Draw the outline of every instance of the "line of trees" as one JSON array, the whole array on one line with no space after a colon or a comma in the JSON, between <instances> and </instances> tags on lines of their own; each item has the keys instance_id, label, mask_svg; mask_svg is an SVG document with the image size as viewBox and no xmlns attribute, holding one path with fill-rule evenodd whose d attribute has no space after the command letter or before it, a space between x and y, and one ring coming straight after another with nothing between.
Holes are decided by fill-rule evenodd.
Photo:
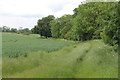
<instances>
[{"instance_id":1,"label":"line of trees","mask_svg":"<svg viewBox=\"0 0 120 80\"><path fill-rule=\"evenodd\" d=\"M0 31L3 32L11 32L20 34L20 33L28 35L32 33L30 29L29 31L29 28L24 28L23 30L21 26L19 30L16 29L18 28L10 28L6 26L2 26L4 27L0 27Z\"/></svg>"},{"instance_id":2,"label":"line of trees","mask_svg":"<svg viewBox=\"0 0 120 80\"><path fill-rule=\"evenodd\" d=\"M118 44L120 40L119 30L120 28L120 2L89 2L91 3L87 3L80 5L79 6L79 7L74 9L74 14L72 15L65 15L59 18L56 18L52 15L50 15L39 20L37 24L32 30L33 33L40 34L42 36L49 37L58 38L62 38L70 40L80 41L84 41L94 39L103 39L104 42L110 45L118 46Z\"/></svg>"},{"instance_id":3,"label":"line of trees","mask_svg":"<svg viewBox=\"0 0 120 80\"><path fill-rule=\"evenodd\" d=\"M72 15L65 15L59 18L55 18L54 15L48 15L47 17L43 17L43 18L38 20L37 25L35 25L30 31L28 28L22 29L17 30L16 28L11 28L11 29L5 26L2 27L2 32L13 32L27 34L33 33L36 34L41 34L39 35L46 38L50 37L57 38L67 39L69 40L80 41L84 41L94 39L102 39L105 43L115 47L117 49L120 39L120 34L119 36L120 30L120 2L90 2L88 3L84 3L73 10L74 12L74 14Z\"/></svg>"}]
</instances>

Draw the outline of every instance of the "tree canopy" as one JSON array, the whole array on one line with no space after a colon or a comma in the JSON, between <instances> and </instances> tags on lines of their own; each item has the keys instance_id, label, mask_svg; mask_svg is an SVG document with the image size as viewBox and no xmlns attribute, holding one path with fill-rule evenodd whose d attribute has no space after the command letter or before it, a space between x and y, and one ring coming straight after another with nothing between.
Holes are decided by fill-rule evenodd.
<instances>
[{"instance_id":1,"label":"tree canopy","mask_svg":"<svg viewBox=\"0 0 120 80\"><path fill-rule=\"evenodd\" d=\"M50 37L52 36L51 31L50 21L55 19L56 18L52 15L48 15L50 16L44 17L43 18L38 20L37 24L32 30L33 33L37 33L41 35L42 36L47 37L45 38Z\"/></svg>"},{"instance_id":2,"label":"tree canopy","mask_svg":"<svg viewBox=\"0 0 120 80\"><path fill-rule=\"evenodd\" d=\"M120 36L118 35L120 27L120 2L87 2L78 6L78 8L73 9L74 13L73 15L65 15L59 18L56 18L55 20L54 16L51 15L47 17L43 17L42 19L38 20L38 22L36 26L32 29L32 32L40 34L41 36L57 38L62 38L70 40L80 41L84 41L94 39L103 39L104 42L108 44L113 46L114 45L118 46L118 41L120 40Z\"/></svg>"}]
</instances>

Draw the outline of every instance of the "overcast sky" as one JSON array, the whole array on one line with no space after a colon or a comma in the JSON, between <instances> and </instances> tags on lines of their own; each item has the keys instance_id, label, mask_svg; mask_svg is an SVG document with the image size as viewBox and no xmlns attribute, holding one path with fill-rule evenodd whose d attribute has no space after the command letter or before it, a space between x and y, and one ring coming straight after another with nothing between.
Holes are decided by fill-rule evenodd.
<instances>
[{"instance_id":1,"label":"overcast sky","mask_svg":"<svg viewBox=\"0 0 120 80\"><path fill-rule=\"evenodd\" d=\"M33 26L37 24L37 20L43 17L45 17L49 15L54 15L56 17L60 17L65 14L73 14L73 12L74 8L78 7L79 4L82 4L80 3L86 0L0 0L0 26L3 27L1 26L6 26L14 28L18 28L20 27L27 28L31 28L35 27Z\"/></svg>"}]
</instances>

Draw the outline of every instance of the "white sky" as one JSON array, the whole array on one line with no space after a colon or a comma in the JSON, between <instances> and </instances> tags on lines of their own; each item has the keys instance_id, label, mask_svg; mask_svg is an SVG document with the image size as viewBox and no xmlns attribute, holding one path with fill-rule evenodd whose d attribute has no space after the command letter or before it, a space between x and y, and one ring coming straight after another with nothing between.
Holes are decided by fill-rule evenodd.
<instances>
[{"instance_id":1,"label":"white sky","mask_svg":"<svg viewBox=\"0 0 120 80\"><path fill-rule=\"evenodd\" d=\"M43 17L45 17L49 15L54 15L56 17L60 17L65 14L73 14L73 12L74 8L78 7L79 4L82 4L80 3L86 0L0 0L0 24L1 28L3 26L7 26L13 28L17 28L21 27L26 28L31 28L35 27L33 26L37 24L37 20Z\"/></svg>"}]
</instances>

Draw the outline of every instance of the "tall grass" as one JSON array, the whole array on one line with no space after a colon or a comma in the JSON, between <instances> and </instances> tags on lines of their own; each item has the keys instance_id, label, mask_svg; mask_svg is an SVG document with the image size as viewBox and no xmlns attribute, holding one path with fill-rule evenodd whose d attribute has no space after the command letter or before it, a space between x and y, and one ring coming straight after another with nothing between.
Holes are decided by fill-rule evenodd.
<instances>
[{"instance_id":1,"label":"tall grass","mask_svg":"<svg viewBox=\"0 0 120 80\"><path fill-rule=\"evenodd\" d=\"M82 42L78 44L69 46L70 47L66 47L58 51L52 52L47 52L41 51L28 53L28 56L26 57L12 58L6 58L6 56L3 60L3 77L26 78L117 78L118 76L118 54L115 52L114 52L113 48L109 46L104 44L101 40L91 40L93 41Z\"/></svg>"}]
</instances>

